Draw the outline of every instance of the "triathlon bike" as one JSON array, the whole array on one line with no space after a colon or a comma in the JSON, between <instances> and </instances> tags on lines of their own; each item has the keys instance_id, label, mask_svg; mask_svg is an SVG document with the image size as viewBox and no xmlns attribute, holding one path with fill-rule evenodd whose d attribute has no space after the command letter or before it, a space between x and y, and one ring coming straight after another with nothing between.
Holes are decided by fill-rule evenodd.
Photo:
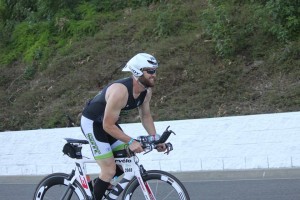
<instances>
[{"instance_id":1,"label":"triathlon bike","mask_svg":"<svg viewBox=\"0 0 300 200\"><path fill-rule=\"evenodd\" d=\"M111 199L134 200L146 199L149 200L190 200L187 190L184 186L176 177L169 173L159 170L145 170L143 165L139 164L139 160L136 154L130 151L128 147L123 150L114 152L115 161L117 165L122 167L124 173L118 182L112 188L107 190L103 199L111 200ZM68 138L64 138L67 142L64 147L66 146L71 147L74 151L66 154L72 158L76 158L75 163L75 167L70 174L60 173L54 173L47 176L37 185L33 200L94 200L90 178L86 171L86 163L96 163L95 159L82 158L81 149L83 144L88 144L88 140L83 140ZM172 133L175 134L172 130L168 130L168 126L158 141L149 141L147 136L141 136L136 139L142 144L146 154L155 149L157 144L162 143L166 144L167 149L165 153L168 153L173 150L172 143L165 143Z\"/></svg>"}]
</instances>

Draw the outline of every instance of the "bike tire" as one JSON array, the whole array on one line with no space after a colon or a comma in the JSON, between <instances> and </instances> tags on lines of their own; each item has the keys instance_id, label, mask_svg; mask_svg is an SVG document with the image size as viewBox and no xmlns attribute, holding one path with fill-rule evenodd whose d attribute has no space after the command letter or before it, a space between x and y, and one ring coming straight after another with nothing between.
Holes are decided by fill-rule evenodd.
<instances>
[{"instance_id":1,"label":"bike tire","mask_svg":"<svg viewBox=\"0 0 300 200\"><path fill-rule=\"evenodd\" d=\"M69 175L64 173L55 173L47 176L43 179L40 182L36 188L34 195L33 200L55 200L60 199L67 190L69 184L69 180L68 179ZM68 193L68 199L66 196L66 199L71 200L87 200L89 199L81 185L77 180L75 180Z\"/></svg>"},{"instance_id":2,"label":"bike tire","mask_svg":"<svg viewBox=\"0 0 300 200\"><path fill-rule=\"evenodd\" d=\"M146 175L143 175L143 181L148 183L156 199L156 200L160 200L164 199L166 200L170 199L175 200L179 199L180 200L190 200L189 194L183 184L174 176L166 172L158 170L157 170L146 171ZM124 191L122 198L124 200L137 200L144 199L144 197L138 181L136 177L130 182L129 182L127 186Z\"/></svg>"}]
</instances>

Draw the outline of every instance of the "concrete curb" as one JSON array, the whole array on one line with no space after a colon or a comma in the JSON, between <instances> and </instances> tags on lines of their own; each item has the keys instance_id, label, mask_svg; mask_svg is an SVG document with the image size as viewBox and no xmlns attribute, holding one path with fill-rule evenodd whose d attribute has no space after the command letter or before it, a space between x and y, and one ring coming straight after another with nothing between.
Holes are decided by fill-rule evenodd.
<instances>
[{"instance_id":1,"label":"concrete curb","mask_svg":"<svg viewBox=\"0 0 300 200\"><path fill-rule=\"evenodd\" d=\"M173 174L178 178L183 181L197 181L201 180L205 181L218 180L232 180L253 179L271 179L300 178L300 168L284 168L280 169L263 169L243 170L239 170L207 171L203 171L185 172L171 173Z\"/></svg>"},{"instance_id":2,"label":"concrete curb","mask_svg":"<svg viewBox=\"0 0 300 200\"><path fill-rule=\"evenodd\" d=\"M300 168L284 168L280 169L264 169L242 170L234 170L212 171L203 171L181 172L169 172L179 179L184 182L201 181L224 181L228 180L263 179L292 179L290 178L300 179ZM39 176L41 175L35 176L13 176L9 175L7 176L0 176L0 184L37 184L47 175ZM96 174L91 174L91 177L96 177Z\"/></svg>"}]
</instances>

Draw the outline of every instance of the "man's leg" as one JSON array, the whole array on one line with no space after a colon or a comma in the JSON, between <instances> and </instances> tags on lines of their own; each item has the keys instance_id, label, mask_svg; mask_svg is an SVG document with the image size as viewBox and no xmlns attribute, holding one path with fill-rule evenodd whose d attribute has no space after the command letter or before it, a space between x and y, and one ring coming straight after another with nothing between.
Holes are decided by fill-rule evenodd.
<instances>
[{"instance_id":1,"label":"man's leg","mask_svg":"<svg viewBox=\"0 0 300 200\"><path fill-rule=\"evenodd\" d=\"M109 158L107 158L99 160L97 160L97 164L99 165L101 169L101 173L99 175L99 179L96 180L94 187L94 195L96 199L97 200L101 200L107 189L110 184L110 182L114 176L116 172L116 166L115 161L113 157Z\"/></svg>"}]
</instances>

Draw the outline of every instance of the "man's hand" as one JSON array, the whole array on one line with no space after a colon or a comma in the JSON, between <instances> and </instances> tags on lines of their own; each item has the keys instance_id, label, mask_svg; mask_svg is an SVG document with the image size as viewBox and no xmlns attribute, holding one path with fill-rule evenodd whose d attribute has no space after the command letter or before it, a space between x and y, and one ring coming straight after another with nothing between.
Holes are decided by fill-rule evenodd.
<instances>
[{"instance_id":1,"label":"man's hand","mask_svg":"<svg viewBox=\"0 0 300 200\"><path fill-rule=\"evenodd\" d=\"M140 143L139 142L134 140L129 146L129 149L132 151L136 153L140 153L144 151Z\"/></svg>"},{"instance_id":2,"label":"man's hand","mask_svg":"<svg viewBox=\"0 0 300 200\"><path fill-rule=\"evenodd\" d=\"M159 143L161 144L157 144L157 150L158 152L162 152L166 151L166 147L165 143Z\"/></svg>"}]
</instances>

